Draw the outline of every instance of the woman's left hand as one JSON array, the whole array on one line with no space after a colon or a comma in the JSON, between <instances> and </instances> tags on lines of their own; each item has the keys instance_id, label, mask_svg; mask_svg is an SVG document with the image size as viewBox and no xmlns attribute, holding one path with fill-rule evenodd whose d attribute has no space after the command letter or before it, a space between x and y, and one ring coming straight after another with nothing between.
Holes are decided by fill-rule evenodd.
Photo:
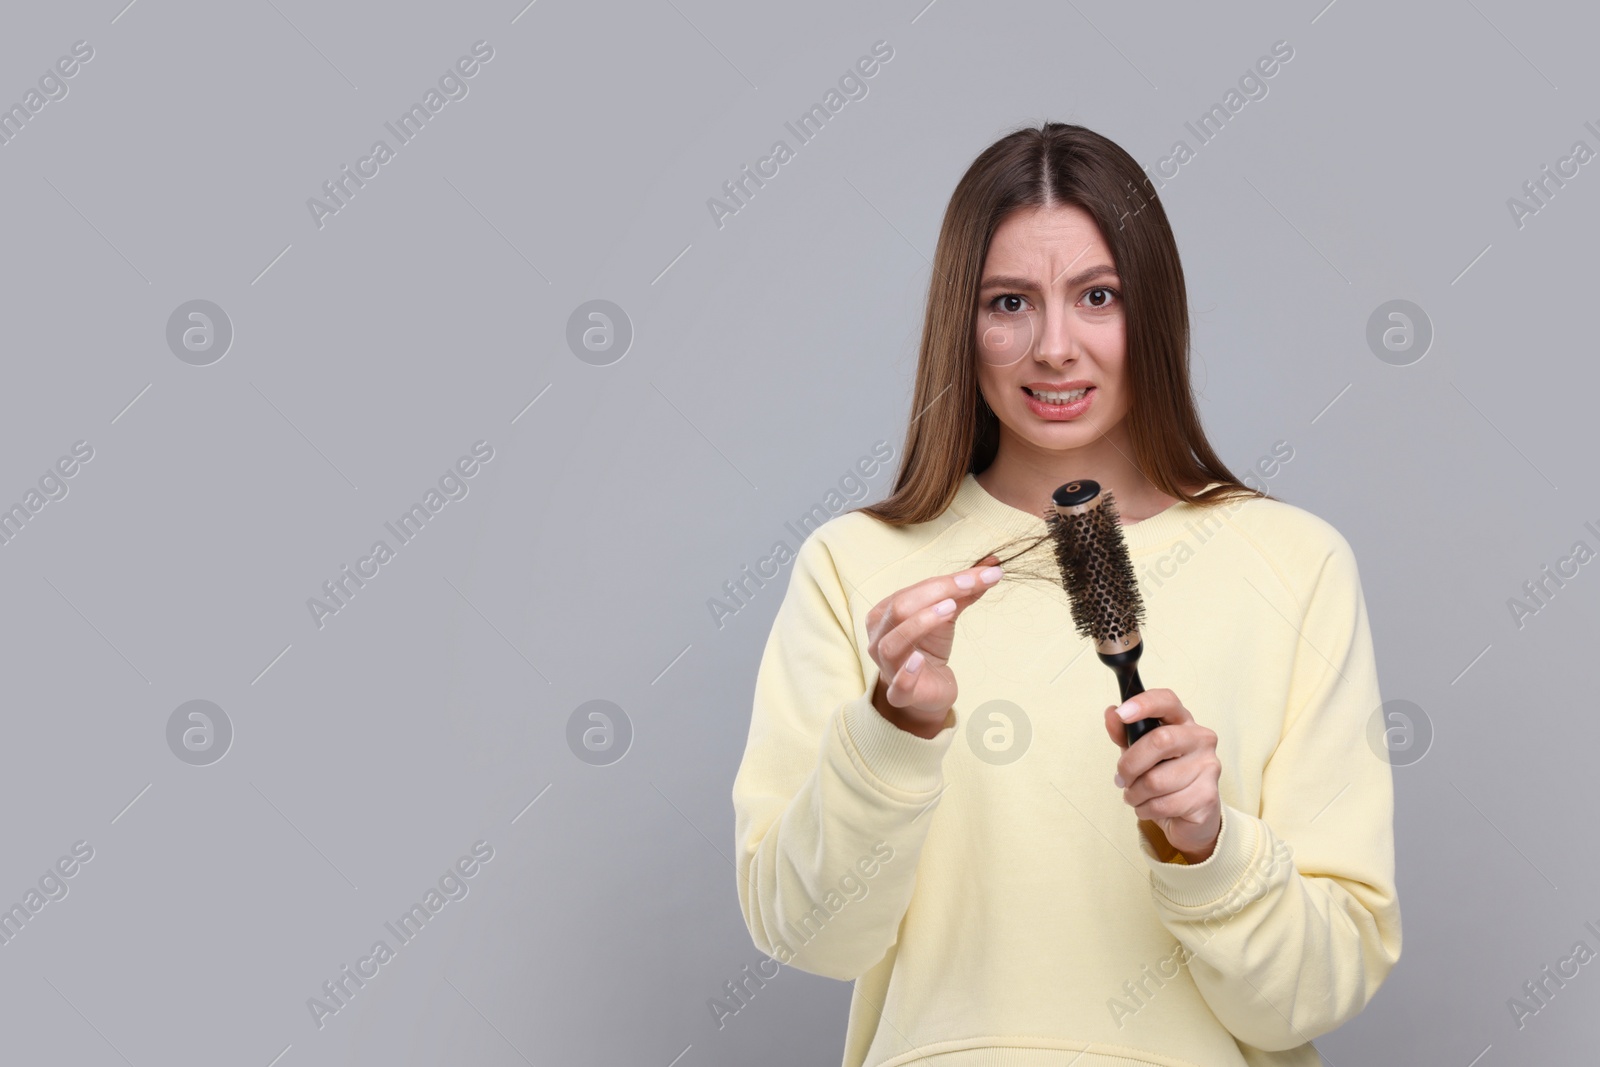
<instances>
[{"instance_id":1,"label":"woman's left hand","mask_svg":"<svg viewBox=\"0 0 1600 1067\"><path fill-rule=\"evenodd\" d=\"M1160 830L1168 844L1192 864L1202 862L1212 854L1221 826L1221 804L1218 789L1221 765L1216 753L1217 734L1198 723L1170 689L1152 689L1136 695L1120 707L1107 706L1104 719L1109 736L1124 750L1117 764L1117 784L1123 786L1123 797L1139 817ZM1132 746L1127 745L1120 709L1130 722L1152 717L1161 720L1162 725L1149 731ZM1150 838L1150 827L1140 826ZM1152 840L1159 854L1164 851Z\"/></svg>"}]
</instances>

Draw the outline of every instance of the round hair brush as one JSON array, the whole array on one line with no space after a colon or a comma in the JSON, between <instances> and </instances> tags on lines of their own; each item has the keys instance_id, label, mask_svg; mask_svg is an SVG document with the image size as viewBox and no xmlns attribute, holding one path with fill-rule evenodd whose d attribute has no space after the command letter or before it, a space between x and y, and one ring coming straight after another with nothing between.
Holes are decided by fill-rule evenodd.
<instances>
[{"instance_id":1,"label":"round hair brush","mask_svg":"<svg viewBox=\"0 0 1600 1067\"><path fill-rule=\"evenodd\" d=\"M1144 691L1137 667L1143 648L1140 630L1144 609L1112 493L1092 480L1082 479L1063 484L1052 495L1053 508L1046 516L1078 635L1094 642L1098 658L1116 673L1122 702ZM1128 746L1162 723L1158 718L1148 718L1124 725Z\"/></svg>"}]
</instances>

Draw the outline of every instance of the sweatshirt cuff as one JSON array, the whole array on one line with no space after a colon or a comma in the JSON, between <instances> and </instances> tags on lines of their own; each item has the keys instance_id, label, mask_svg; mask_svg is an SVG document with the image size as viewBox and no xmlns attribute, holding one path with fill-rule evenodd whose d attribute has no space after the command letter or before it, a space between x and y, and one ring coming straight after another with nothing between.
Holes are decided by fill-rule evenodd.
<instances>
[{"instance_id":1,"label":"sweatshirt cuff","mask_svg":"<svg viewBox=\"0 0 1600 1067\"><path fill-rule=\"evenodd\" d=\"M954 738L956 717L953 708L945 720L945 727L931 739L925 739L901 729L885 719L872 703L872 694L877 682L874 676L866 693L843 703L837 723L841 738L852 761L865 776L886 793L925 794L939 790L943 784L942 761Z\"/></svg>"},{"instance_id":2,"label":"sweatshirt cuff","mask_svg":"<svg viewBox=\"0 0 1600 1067\"><path fill-rule=\"evenodd\" d=\"M1135 829L1141 850L1150 869L1154 890L1171 905L1188 908L1202 908L1220 901L1240 884L1246 873L1257 860L1262 838L1261 821L1223 802L1221 806L1221 826L1212 854L1204 861L1192 864L1163 862L1143 834Z\"/></svg>"}]
</instances>

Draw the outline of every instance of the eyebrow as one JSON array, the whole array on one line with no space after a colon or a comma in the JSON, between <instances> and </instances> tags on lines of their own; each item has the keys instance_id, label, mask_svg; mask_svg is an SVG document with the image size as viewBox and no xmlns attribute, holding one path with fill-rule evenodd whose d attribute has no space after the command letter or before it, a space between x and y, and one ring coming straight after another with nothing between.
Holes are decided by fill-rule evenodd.
<instances>
[{"instance_id":1,"label":"eyebrow","mask_svg":"<svg viewBox=\"0 0 1600 1067\"><path fill-rule=\"evenodd\" d=\"M984 279L980 285L980 291L1003 287L1009 289L1032 290L1036 283L1031 279L1006 275L995 275ZM1065 286L1070 289L1103 276L1116 276L1117 270L1109 264L1100 264L1088 268L1081 272L1066 279Z\"/></svg>"}]
</instances>

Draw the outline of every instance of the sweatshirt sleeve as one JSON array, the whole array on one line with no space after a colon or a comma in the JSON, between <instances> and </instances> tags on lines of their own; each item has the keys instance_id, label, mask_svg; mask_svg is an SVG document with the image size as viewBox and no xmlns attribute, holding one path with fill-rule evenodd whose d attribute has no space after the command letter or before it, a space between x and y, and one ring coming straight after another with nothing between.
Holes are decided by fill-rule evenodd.
<instances>
[{"instance_id":1,"label":"sweatshirt sleeve","mask_svg":"<svg viewBox=\"0 0 1600 1067\"><path fill-rule=\"evenodd\" d=\"M919 856L944 784L941 762L955 735L955 711L947 717L945 729L929 740L901 730L879 715L871 700L879 675L875 664L858 649L849 603L827 547L814 534L802 544L758 668L746 749L733 786L739 903L754 945L780 962L841 981L859 977L880 961L894 944L914 888Z\"/></svg>"},{"instance_id":2,"label":"sweatshirt sleeve","mask_svg":"<svg viewBox=\"0 0 1600 1067\"><path fill-rule=\"evenodd\" d=\"M1394 875L1392 778L1386 750L1368 743L1368 724L1381 702L1365 603L1353 553L1337 533L1300 620L1283 736L1263 772L1259 813L1242 811L1224 802L1220 834L1211 857L1192 865L1162 863L1142 834L1135 834L1150 869L1154 900L1163 922L1184 947L1193 980L1219 1020L1241 1041L1266 1051L1292 1049L1340 1026L1365 1007L1400 957L1401 930Z\"/></svg>"}]
</instances>

